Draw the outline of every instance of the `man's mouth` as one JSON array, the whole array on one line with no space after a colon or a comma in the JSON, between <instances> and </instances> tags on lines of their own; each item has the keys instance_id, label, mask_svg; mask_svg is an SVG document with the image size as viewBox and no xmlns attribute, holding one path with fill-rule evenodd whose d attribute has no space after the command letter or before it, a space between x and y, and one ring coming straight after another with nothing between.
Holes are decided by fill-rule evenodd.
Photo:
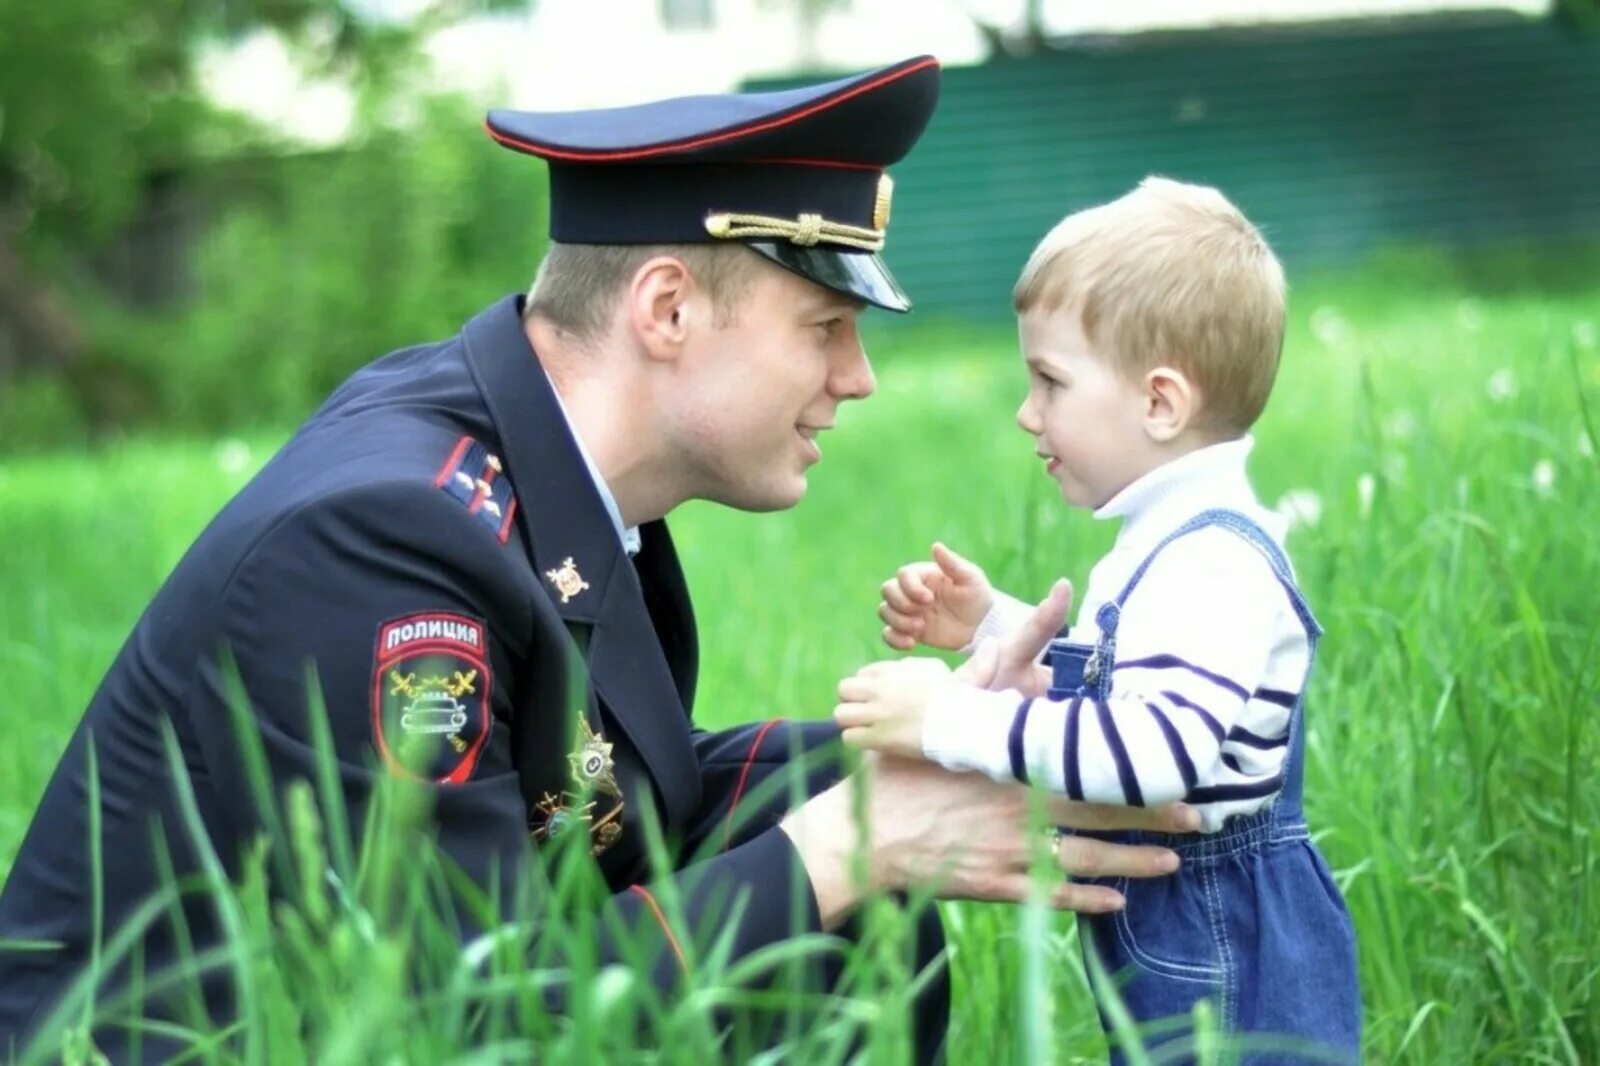
<instances>
[{"instance_id":1,"label":"man's mouth","mask_svg":"<svg viewBox=\"0 0 1600 1066\"><path fill-rule=\"evenodd\" d=\"M832 426L810 426L797 424L796 432L810 461L815 462L821 459L821 452L817 440L818 434Z\"/></svg>"}]
</instances>

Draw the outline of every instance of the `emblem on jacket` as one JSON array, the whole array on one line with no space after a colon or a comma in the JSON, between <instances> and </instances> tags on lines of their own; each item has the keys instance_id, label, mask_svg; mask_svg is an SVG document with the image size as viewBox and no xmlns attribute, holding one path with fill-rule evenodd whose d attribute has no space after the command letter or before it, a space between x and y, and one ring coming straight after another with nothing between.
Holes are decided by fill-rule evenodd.
<instances>
[{"instance_id":1,"label":"emblem on jacket","mask_svg":"<svg viewBox=\"0 0 1600 1066\"><path fill-rule=\"evenodd\" d=\"M572 557L566 557L559 568L546 571L546 577L560 594L562 604L568 603L573 597L590 588L589 584L583 580L576 567Z\"/></svg>"},{"instance_id":2,"label":"emblem on jacket","mask_svg":"<svg viewBox=\"0 0 1600 1066\"><path fill-rule=\"evenodd\" d=\"M374 742L388 767L403 775L446 785L459 784L469 780L489 734L491 682L483 625L476 620L453 614L433 613L407 616L384 623L379 629L373 678L371 715Z\"/></svg>"},{"instance_id":3,"label":"emblem on jacket","mask_svg":"<svg viewBox=\"0 0 1600 1066\"><path fill-rule=\"evenodd\" d=\"M613 744L608 742L591 728L586 716L579 715L578 719L580 732L574 750L567 755L572 777L582 791L594 791L621 799L621 793L614 776Z\"/></svg>"},{"instance_id":4,"label":"emblem on jacket","mask_svg":"<svg viewBox=\"0 0 1600 1066\"><path fill-rule=\"evenodd\" d=\"M581 713L577 715L579 731L574 748L567 756L573 788L560 794L546 792L536 806L534 836L538 840L554 840L578 825L586 826L591 839L591 854L598 856L621 838L624 804L621 790L616 780L612 744L590 726L586 716ZM597 818L594 813L596 802L584 800L591 795L611 796L615 801L607 812Z\"/></svg>"}]
</instances>

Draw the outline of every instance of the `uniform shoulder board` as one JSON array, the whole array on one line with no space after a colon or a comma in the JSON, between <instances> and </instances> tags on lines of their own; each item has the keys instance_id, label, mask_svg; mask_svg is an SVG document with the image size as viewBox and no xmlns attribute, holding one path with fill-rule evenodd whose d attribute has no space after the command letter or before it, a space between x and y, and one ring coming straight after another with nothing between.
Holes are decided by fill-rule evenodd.
<instances>
[{"instance_id":1,"label":"uniform shoulder board","mask_svg":"<svg viewBox=\"0 0 1600 1066\"><path fill-rule=\"evenodd\" d=\"M484 444L469 436L462 436L456 444L436 476L435 485L462 503L470 514L476 516L494 532L501 543L506 543L510 535L517 504L511 485L503 476L503 463Z\"/></svg>"}]
</instances>

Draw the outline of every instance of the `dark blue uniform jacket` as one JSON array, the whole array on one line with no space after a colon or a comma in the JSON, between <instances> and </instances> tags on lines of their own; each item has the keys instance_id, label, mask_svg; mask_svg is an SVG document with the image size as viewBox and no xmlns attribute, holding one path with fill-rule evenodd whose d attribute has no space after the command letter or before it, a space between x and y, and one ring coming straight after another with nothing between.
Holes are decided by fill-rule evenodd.
<instances>
[{"instance_id":1,"label":"dark blue uniform jacket","mask_svg":"<svg viewBox=\"0 0 1600 1066\"><path fill-rule=\"evenodd\" d=\"M832 740L832 725L775 723L710 734L691 724L698 647L689 596L664 522L645 524L640 555L628 558L520 322L521 299L509 296L482 312L451 340L392 353L351 377L211 523L169 577L112 665L61 760L0 895L0 940L56 941L58 950L0 953L0 1057L42 1024L90 960L94 924L88 809L91 750L98 777L105 937L113 936L164 881L154 837L162 836L178 877L201 868L195 845L184 832L160 723L170 719L211 845L231 875L261 824L229 713L231 653L277 785L316 778L307 677L319 679L350 820L358 830L369 795L383 774L407 774L431 782L440 845L476 881L505 895L549 832L575 828L592 834L624 928L658 921L659 885L649 886L641 814L653 807L670 840L716 853L677 875L690 924L749 888L734 950L742 955L819 921L788 837L775 826L782 802L734 820L732 809L793 751ZM172 920L158 919L142 936L146 981L183 955ZM217 941L212 907L199 895L184 906L194 953ZM663 950L653 978L665 988L679 978L677 952ZM586 729L574 730L568 686L587 704ZM117 1060L119 1035L102 1030L95 1038ZM225 1016L229 993L218 990L211 1006ZM572 667L585 654L589 679Z\"/></svg>"}]
</instances>

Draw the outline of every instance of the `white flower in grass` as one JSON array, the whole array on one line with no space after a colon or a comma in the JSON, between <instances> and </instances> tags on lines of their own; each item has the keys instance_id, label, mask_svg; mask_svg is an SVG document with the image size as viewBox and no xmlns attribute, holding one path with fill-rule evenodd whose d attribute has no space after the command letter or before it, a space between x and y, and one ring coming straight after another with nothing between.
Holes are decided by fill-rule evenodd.
<instances>
[{"instance_id":1,"label":"white flower in grass","mask_svg":"<svg viewBox=\"0 0 1600 1066\"><path fill-rule=\"evenodd\" d=\"M1364 519L1370 516L1375 495L1376 481L1372 474L1363 474L1358 477L1356 484L1359 514Z\"/></svg>"},{"instance_id":2,"label":"white flower in grass","mask_svg":"<svg viewBox=\"0 0 1600 1066\"><path fill-rule=\"evenodd\" d=\"M1576 450L1581 457L1588 458L1594 456L1594 443L1586 430L1580 430L1577 437Z\"/></svg>"},{"instance_id":3,"label":"white flower in grass","mask_svg":"<svg viewBox=\"0 0 1600 1066\"><path fill-rule=\"evenodd\" d=\"M1486 390L1490 399L1496 402L1504 402L1516 396L1519 390L1519 386L1514 372L1509 368L1501 368L1490 375L1486 385Z\"/></svg>"},{"instance_id":4,"label":"white flower in grass","mask_svg":"<svg viewBox=\"0 0 1600 1066\"><path fill-rule=\"evenodd\" d=\"M1536 493L1542 496L1550 496L1553 492L1556 475L1555 467L1552 461L1548 459L1541 459L1534 466L1531 477L1531 483Z\"/></svg>"},{"instance_id":5,"label":"white flower in grass","mask_svg":"<svg viewBox=\"0 0 1600 1066\"><path fill-rule=\"evenodd\" d=\"M219 442L214 449L214 458L220 470L229 474L236 474L242 472L250 464L251 452L249 445L238 439L229 438Z\"/></svg>"},{"instance_id":6,"label":"white flower in grass","mask_svg":"<svg viewBox=\"0 0 1600 1066\"><path fill-rule=\"evenodd\" d=\"M1327 347L1338 347L1349 338L1349 328L1344 318L1336 308L1329 306L1324 306L1316 309L1312 314L1310 320L1311 331L1318 341Z\"/></svg>"},{"instance_id":7,"label":"white flower in grass","mask_svg":"<svg viewBox=\"0 0 1600 1066\"><path fill-rule=\"evenodd\" d=\"M1417 420L1413 412L1407 409L1402 409L1394 412L1385 419L1383 427L1386 435L1395 439L1408 439L1413 436L1417 425Z\"/></svg>"},{"instance_id":8,"label":"white flower in grass","mask_svg":"<svg viewBox=\"0 0 1600 1066\"><path fill-rule=\"evenodd\" d=\"M1600 332L1593 321L1585 319L1575 322L1572 327L1573 340L1578 347L1586 349L1594 349L1600 341Z\"/></svg>"},{"instance_id":9,"label":"white flower in grass","mask_svg":"<svg viewBox=\"0 0 1600 1066\"><path fill-rule=\"evenodd\" d=\"M1477 301L1472 299L1464 299L1459 302L1457 308L1457 321L1462 330L1468 332L1476 332L1483 327L1484 317L1481 304Z\"/></svg>"},{"instance_id":10,"label":"white flower in grass","mask_svg":"<svg viewBox=\"0 0 1600 1066\"><path fill-rule=\"evenodd\" d=\"M1275 510L1292 528L1298 525L1313 527L1317 525L1322 515L1322 501L1320 495L1311 489L1296 489L1288 492L1276 503Z\"/></svg>"}]
</instances>

